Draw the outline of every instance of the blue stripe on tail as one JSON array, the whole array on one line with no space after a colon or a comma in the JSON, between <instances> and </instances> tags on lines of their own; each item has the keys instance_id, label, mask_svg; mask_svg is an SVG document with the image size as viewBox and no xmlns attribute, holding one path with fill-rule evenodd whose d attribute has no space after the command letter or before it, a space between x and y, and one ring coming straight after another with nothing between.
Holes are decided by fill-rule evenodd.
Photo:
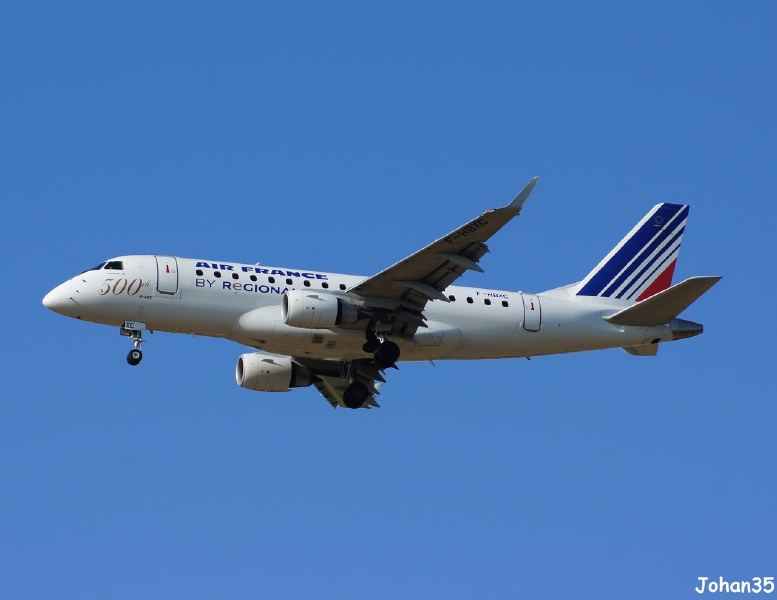
<instances>
[{"instance_id":1,"label":"blue stripe on tail","mask_svg":"<svg viewBox=\"0 0 777 600\"><path fill-rule=\"evenodd\" d=\"M616 297L621 298L628 293L627 298L631 298L634 294L655 272L651 272L646 278L641 279L645 272L652 267L656 261L663 258L660 264L663 264L667 258L671 257L674 252L680 245L679 240L685 231L685 226L681 226L678 230L674 230L676 233L666 246L662 252L658 253L649 261L645 264L629 286L623 289Z\"/></svg>"},{"instance_id":2,"label":"blue stripe on tail","mask_svg":"<svg viewBox=\"0 0 777 600\"><path fill-rule=\"evenodd\" d=\"M588 281L577 293L577 295L598 296L607 288L605 295L611 295L620 284L613 281L624 268L633 259L642 252L642 257L647 257L652 251L648 247L655 249L662 242L657 238L665 238L675 232L677 226L687 216L688 206L675 204L663 203L656 211ZM660 229L681 211L685 212L676 219L670 227L656 236ZM634 262L623 276L622 283L630 273L639 266L640 260Z\"/></svg>"},{"instance_id":3,"label":"blue stripe on tail","mask_svg":"<svg viewBox=\"0 0 777 600\"><path fill-rule=\"evenodd\" d=\"M686 206L668 227L657 236L645 247L639 253L637 259L632 262L616 279L613 283L609 285L602 295L605 296L611 296L629 277L643 262L652 253L669 237L675 233L681 231L681 224L687 217L690 208Z\"/></svg>"}]
</instances>

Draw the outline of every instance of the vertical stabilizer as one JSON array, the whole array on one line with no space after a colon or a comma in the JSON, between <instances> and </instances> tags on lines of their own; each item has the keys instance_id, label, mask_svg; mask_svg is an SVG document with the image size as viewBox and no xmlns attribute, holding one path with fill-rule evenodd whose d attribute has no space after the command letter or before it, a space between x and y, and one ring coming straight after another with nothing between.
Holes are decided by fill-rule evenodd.
<instances>
[{"instance_id":1,"label":"vertical stabilizer","mask_svg":"<svg viewBox=\"0 0 777 600\"><path fill-rule=\"evenodd\" d=\"M689 211L689 205L663 203L655 206L642 219L578 285L576 295L608 297L636 302L643 300L670 287Z\"/></svg>"}]
</instances>

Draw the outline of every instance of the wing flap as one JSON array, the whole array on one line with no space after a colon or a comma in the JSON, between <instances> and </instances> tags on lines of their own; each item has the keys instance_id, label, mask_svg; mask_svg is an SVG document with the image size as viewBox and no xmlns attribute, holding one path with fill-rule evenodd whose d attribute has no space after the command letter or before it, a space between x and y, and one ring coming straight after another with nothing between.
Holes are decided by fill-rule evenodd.
<instances>
[{"instance_id":1,"label":"wing flap","mask_svg":"<svg viewBox=\"0 0 777 600\"><path fill-rule=\"evenodd\" d=\"M305 357L293 357L296 361L312 371L316 377L313 384L322 396L329 402L332 407L345 407L344 394L351 380L355 379L365 384L372 393L362 406L365 408L380 407L375 398L380 392L381 385L385 382L385 378L372 360L362 359L347 361L320 359Z\"/></svg>"},{"instance_id":2,"label":"wing flap","mask_svg":"<svg viewBox=\"0 0 777 600\"><path fill-rule=\"evenodd\" d=\"M343 378L324 375L317 378L320 379L313 384L321 394L330 404L333 408L346 406L343 396L349 383L347 379ZM380 407L375 398L380 392L381 382L368 381L367 384L371 394L363 406L365 408Z\"/></svg>"}]
</instances>

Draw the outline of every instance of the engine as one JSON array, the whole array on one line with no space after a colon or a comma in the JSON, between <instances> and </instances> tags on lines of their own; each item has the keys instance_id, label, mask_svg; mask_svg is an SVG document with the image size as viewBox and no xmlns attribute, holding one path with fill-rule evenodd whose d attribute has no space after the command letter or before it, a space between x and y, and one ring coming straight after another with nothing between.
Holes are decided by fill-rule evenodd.
<instances>
[{"instance_id":1,"label":"engine","mask_svg":"<svg viewBox=\"0 0 777 600\"><path fill-rule=\"evenodd\" d=\"M285 392L294 387L305 387L313 384L313 375L309 370L287 358L267 355L259 353L242 354L238 359L236 367L236 380L238 385L244 388L258 391L277 392Z\"/></svg>"},{"instance_id":2,"label":"engine","mask_svg":"<svg viewBox=\"0 0 777 600\"><path fill-rule=\"evenodd\" d=\"M332 294L299 290L290 290L283 295L282 304L282 312L284 323L294 327L315 329L332 327L342 324L354 323L359 320L359 311L357 307L344 301Z\"/></svg>"}]
</instances>

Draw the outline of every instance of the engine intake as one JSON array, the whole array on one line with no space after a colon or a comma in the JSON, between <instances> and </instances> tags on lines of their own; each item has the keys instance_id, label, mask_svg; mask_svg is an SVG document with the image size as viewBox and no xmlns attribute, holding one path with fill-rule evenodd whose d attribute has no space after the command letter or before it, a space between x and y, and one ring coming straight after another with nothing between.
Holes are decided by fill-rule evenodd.
<instances>
[{"instance_id":1,"label":"engine intake","mask_svg":"<svg viewBox=\"0 0 777 600\"><path fill-rule=\"evenodd\" d=\"M238 359L236 367L236 381L239 386L251 390L273 392L285 392L294 387L303 387L310 386L313 382L313 374L307 369L287 358L274 356L258 353L242 354Z\"/></svg>"},{"instance_id":2,"label":"engine intake","mask_svg":"<svg viewBox=\"0 0 777 600\"><path fill-rule=\"evenodd\" d=\"M291 290L284 293L282 301L282 315L285 324L295 327L312 329L333 327L342 324L356 323L359 319L359 311L357 307L331 294L298 290Z\"/></svg>"}]
</instances>

